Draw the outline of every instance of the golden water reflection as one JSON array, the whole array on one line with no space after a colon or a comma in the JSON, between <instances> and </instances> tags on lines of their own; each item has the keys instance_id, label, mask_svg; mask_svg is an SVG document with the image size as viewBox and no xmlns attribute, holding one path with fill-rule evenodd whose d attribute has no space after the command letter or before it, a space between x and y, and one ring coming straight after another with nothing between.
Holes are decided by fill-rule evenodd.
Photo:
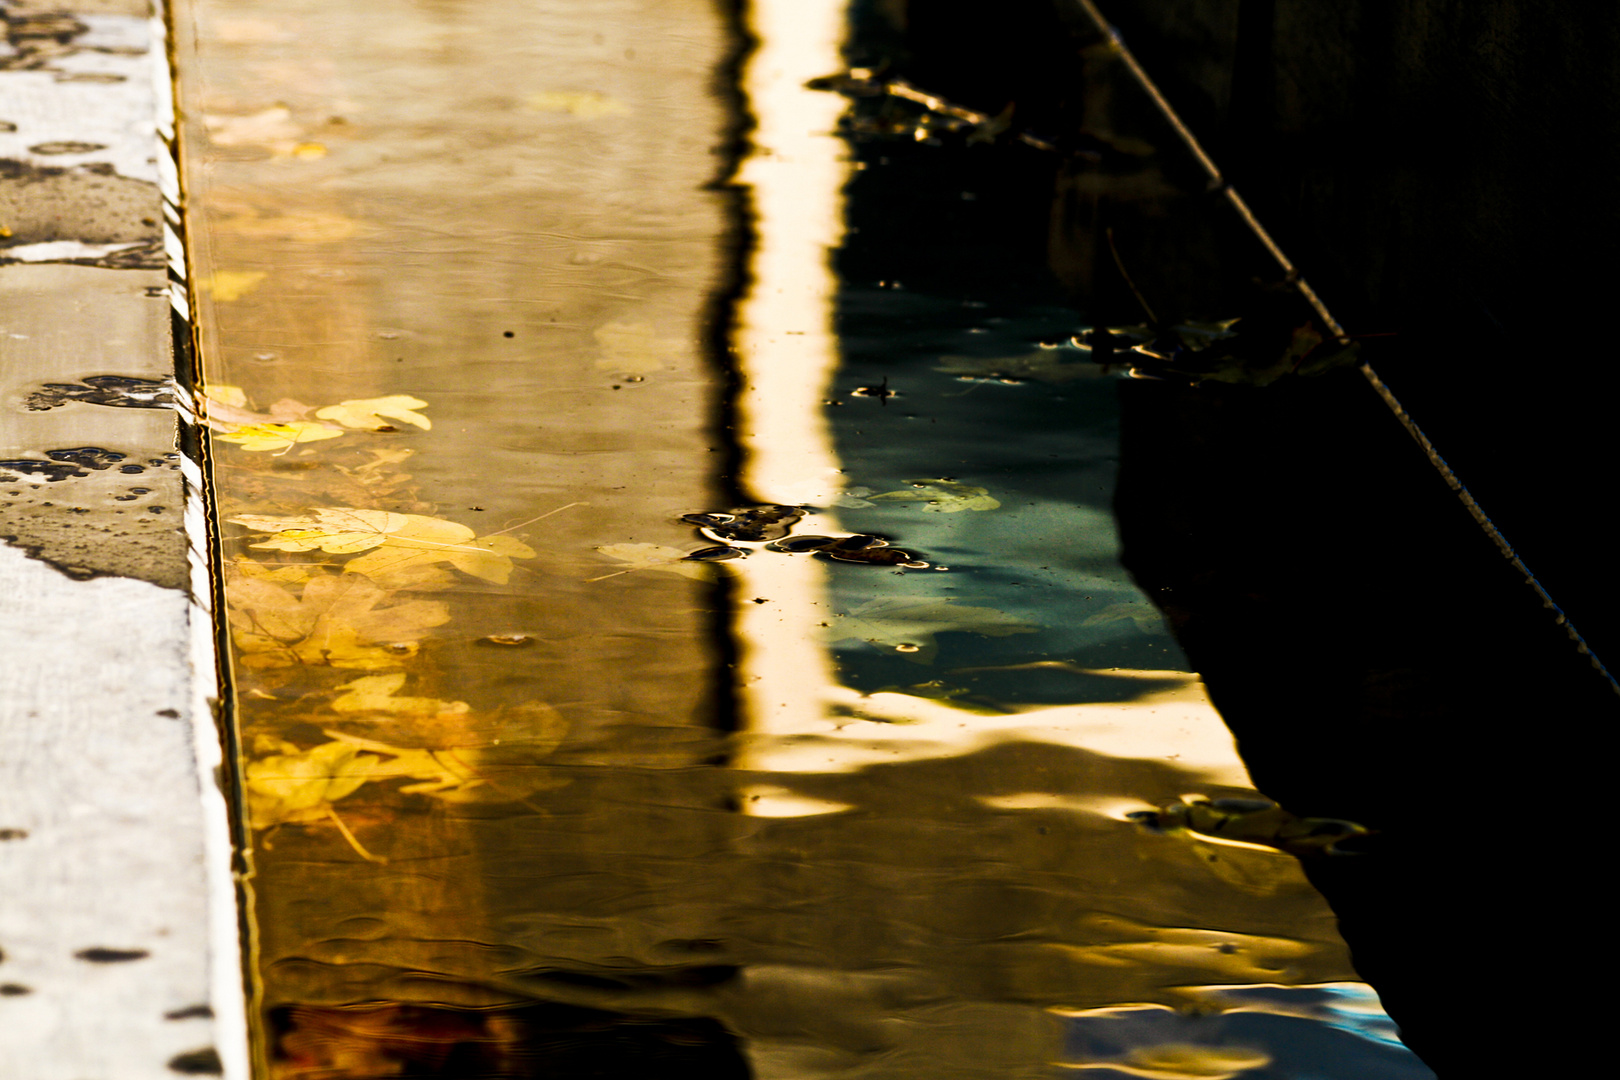
<instances>
[{"instance_id":1,"label":"golden water reflection","mask_svg":"<svg viewBox=\"0 0 1620 1080\"><path fill-rule=\"evenodd\" d=\"M863 694L837 680L820 626L832 615L823 562L766 554L716 566L682 559L703 543L679 516L751 500L819 503L818 528L837 529L831 503L845 485L819 407L839 355L832 314L846 149L831 133L840 102L801 85L838 62L839 4L756 4L762 43L743 70L758 128L741 172L755 229L736 315L736 398L715 362L715 312L739 281L739 191L723 184L739 116L714 86L742 47L736 28L707 0L243 4L193 0L180 21L191 242L225 555L260 1066L264 1076L591 1075L604 1061L682 1076L1035 1077L1072 1058L1065 1011L1187 1003L1188 987L1329 984L1354 978L1329 913L1289 855L1130 820L1187 794L1250 795L1247 775L1195 675L1115 670L1123 699L986 712L898 690ZM719 430L729 400L740 431Z\"/></svg>"}]
</instances>

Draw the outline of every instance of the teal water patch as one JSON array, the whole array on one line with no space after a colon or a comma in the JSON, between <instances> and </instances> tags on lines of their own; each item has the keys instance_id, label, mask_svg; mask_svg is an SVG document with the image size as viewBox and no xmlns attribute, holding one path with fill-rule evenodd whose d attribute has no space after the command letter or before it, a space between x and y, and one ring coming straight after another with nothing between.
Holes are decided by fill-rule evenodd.
<instances>
[{"instance_id":1,"label":"teal water patch","mask_svg":"<svg viewBox=\"0 0 1620 1080\"><path fill-rule=\"evenodd\" d=\"M1399 1042L1396 1030L1371 988L1361 983L1334 983L1290 987L1271 985L1200 988L1197 1009L1181 1011L1156 1005L1090 1010L1067 1017L1065 1070L1080 1070L1097 1079L1134 1076L1242 1077L1246 1080L1427 1080L1436 1075Z\"/></svg>"},{"instance_id":2,"label":"teal water patch","mask_svg":"<svg viewBox=\"0 0 1620 1080\"><path fill-rule=\"evenodd\" d=\"M1159 613L1121 565L1112 501L1119 454L1116 378L1066 350L1047 347L1072 333L1074 314L1061 308L1014 306L852 284L841 295L843 367L827 411L849 483L836 511L849 530L879 535L926 558L929 569L899 571L835 565L831 576L836 608L844 618L871 613L879 601L934 601L937 624L950 626L952 607L962 612L954 628L936 631L932 645L906 641L903 627L840 637L835 646L843 678L863 691L940 679L978 697L1009 705L1117 699L1119 680L1088 674L1113 668L1190 671Z\"/></svg>"}]
</instances>

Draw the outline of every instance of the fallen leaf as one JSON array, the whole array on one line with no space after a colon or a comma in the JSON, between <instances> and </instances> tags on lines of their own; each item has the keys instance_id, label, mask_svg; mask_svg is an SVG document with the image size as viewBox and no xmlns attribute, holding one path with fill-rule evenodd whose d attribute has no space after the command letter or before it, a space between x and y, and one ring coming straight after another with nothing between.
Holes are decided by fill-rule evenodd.
<instances>
[{"instance_id":1,"label":"fallen leaf","mask_svg":"<svg viewBox=\"0 0 1620 1080\"><path fill-rule=\"evenodd\" d=\"M417 651L420 633L450 620L449 607L438 601L414 600L385 604L391 593L362 577L325 573L309 578L297 597L283 587L277 573L244 569L242 561L227 588L228 619L242 665L253 668L310 665L366 670L394 667ZM264 570L247 559L247 565Z\"/></svg>"},{"instance_id":2,"label":"fallen leaf","mask_svg":"<svg viewBox=\"0 0 1620 1080\"><path fill-rule=\"evenodd\" d=\"M345 573L363 574L383 584L414 580L430 565L445 562L470 575L504 585L513 567L512 558L534 558L535 550L507 535L496 535L480 538L469 527L439 518L349 507L319 507L309 515L297 517L237 515L227 519L255 531L275 534L271 539L250 546L255 548L291 551L322 550L334 554L369 553L344 565Z\"/></svg>"},{"instance_id":3,"label":"fallen leaf","mask_svg":"<svg viewBox=\"0 0 1620 1080\"><path fill-rule=\"evenodd\" d=\"M505 534L453 543L442 543L415 536L401 536L350 562L344 568L346 572L363 574L376 581L398 587L414 582L434 564L444 562L472 576L497 584L506 584L513 567L512 558L534 558L535 550Z\"/></svg>"},{"instance_id":4,"label":"fallen leaf","mask_svg":"<svg viewBox=\"0 0 1620 1080\"><path fill-rule=\"evenodd\" d=\"M921 502L924 512L951 513L966 511L986 511L1000 508L1000 502L989 495L988 489L942 480L909 480L910 490L901 490L867 495L867 499L874 503L878 501Z\"/></svg>"},{"instance_id":5,"label":"fallen leaf","mask_svg":"<svg viewBox=\"0 0 1620 1080\"><path fill-rule=\"evenodd\" d=\"M674 547L647 543L622 543L598 546L595 550L623 564L613 573L587 579L587 581L597 581L638 570L651 570L668 572L699 579L706 578L705 564L686 561L686 552Z\"/></svg>"},{"instance_id":6,"label":"fallen leaf","mask_svg":"<svg viewBox=\"0 0 1620 1080\"><path fill-rule=\"evenodd\" d=\"M290 742L276 742L276 752L249 762L245 767L246 791L252 827L262 829L281 824L306 824L320 821L329 817L332 803L352 793L373 776L372 768L380 762L378 758L360 752L358 747L342 741L331 741L303 751Z\"/></svg>"},{"instance_id":7,"label":"fallen leaf","mask_svg":"<svg viewBox=\"0 0 1620 1080\"><path fill-rule=\"evenodd\" d=\"M338 689L345 691L332 701L333 709L340 712L375 712L416 717L435 717L447 714L466 714L470 708L467 703L420 697L398 696L397 692L404 686L407 676L400 674L365 676L341 685Z\"/></svg>"},{"instance_id":8,"label":"fallen leaf","mask_svg":"<svg viewBox=\"0 0 1620 1080\"><path fill-rule=\"evenodd\" d=\"M1232 1080L1244 1073L1270 1064L1273 1059L1268 1053L1250 1048L1168 1043L1131 1049L1123 1059L1099 1061L1078 1066L1082 1069L1096 1068L1149 1080Z\"/></svg>"},{"instance_id":9,"label":"fallen leaf","mask_svg":"<svg viewBox=\"0 0 1620 1080\"><path fill-rule=\"evenodd\" d=\"M247 425L217 435L222 440L240 444L244 449L252 451L283 451L297 444L335 438L343 434L343 429L308 421L293 421L288 423L268 423Z\"/></svg>"},{"instance_id":10,"label":"fallen leaf","mask_svg":"<svg viewBox=\"0 0 1620 1080\"><path fill-rule=\"evenodd\" d=\"M356 748L386 757L371 767L370 779L405 778L416 782L398 788L401 794L421 794L452 803L486 802L491 803L524 801L533 792L558 787L567 782L536 766L560 742L561 730L547 743L525 741L510 760L501 760L503 747L456 747L437 749L408 749L338 731L326 731L326 735ZM539 708L555 716L548 705Z\"/></svg>"},{"instance_id":11,"label":"fallen leaf","mask_svg":"<svg viewBox=\"0 0 1620 1080\"><path fill-rule=\"evenodd\" d=\"M265 271L239 271L219 270L198 279L197 284L198 291L209 295L219 302L229 302L234 301L251 292L268 276ZM241 400L235 404L244 404Z\"/></svg>"},{"instance_id":12,"label":"fallen leaf","mask_svg":"<svg viewBox=\"0 0 1620 1080\"><path fill-rule=\"evenodd\" d=\"M308 515L284 517L257 515L236 515L226 519L257 532L276 534L272 539L251 546L256 548L299 552L319 549L334 554L356 553L390 543L443 548L474 538L475 532L464 525L432 517L350 507L318 507Z\"/></svg>"},{"instance_id":13,"label":"fallen leaf","mask_svg":"<svg viewBox=\"0 0 1620 1080\"><path fill-rule=\"evenodd\" d=\"M298 142L303 128L293 120L290 109L284 106L274 106L252 114L232 116L205 113L202 120L209 141L217 146L231 147L244 146L264 146L278 156L287 156Z\"/></svg>"},{"instance_id":14,"label":"fallen leaf","mask_svg":"<svg viewBox=\"0 0 1620 1080\"><path fill-rule=\"evenodd\" d=\"M337 405L321 408L314 414L320 419L336 421L346 427L373 430L392 426L391 419L426 430L432 427L430 420L413 410L427 407L427 402L408 395L392 395L378 398L346 400Z\"/></svg>"},{"instance_id":15,"label":"fallen leaf","mask_svg":"<svg viewBox=\"0 0 1620 1080\"><path fill-rule=\"evenodd\" d=\"M201 395L206 408L206 416L210 427L217 431L238 432L245 426L268 424L284 424L297 420L308 412L308 406L292 399L282 399L273 404L267 414L251 409L245 392L239 387L228 385L207 385Z\"/></svg>"},{"instance_id":16,"label":"fallen leaf","mask_svg":"<svg viewBox=\"0 0 1620 1080\"><path fill-rule=\"evenodd\" d=\"M303 563L271 568L242 554L233 558L232 571L245 577L286 584L303 585L322 572L316 568Z\"/></svg>"},{"instance_id":17,"label":"fallen leaf","mask_svg":"<svg viewBox=\"0 0 1620 1080\"><path fill-rule=\"evenodd\" d=\"M828 642L857 641L891 648L920 663L930 662L937 649L936 634L951 631L968 632L997 637L1034 632L1039 628L997 609L956 604L953 600L929 598L886 598L869 601L837 618L829 625Z\"/></svg>"}]
</instances>

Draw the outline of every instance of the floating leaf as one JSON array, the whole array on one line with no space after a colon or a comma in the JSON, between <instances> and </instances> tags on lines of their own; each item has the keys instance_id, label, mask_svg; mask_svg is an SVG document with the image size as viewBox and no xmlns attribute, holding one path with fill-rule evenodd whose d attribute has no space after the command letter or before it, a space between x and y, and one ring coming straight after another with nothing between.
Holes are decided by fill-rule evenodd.
<instances>
[{"instance_id":1,"label":"floating leaf","mask_svg":"<svg viewBox=\"0 0 1620 1080\"><path fill-rule=\"evenodd\" d=\"M379 582L413 581L421 576L424 568L444 561L470 575L499 584L508 580L512 567L511 558L534 558L534 549L506 535L477 538L473 530L461 524L432 517L346 507L320 507L301 517L235 516L227 519L256 531L276 534L272 538L251 547L291 551L321 550L338 555L376 549L344 566L345 572L363 574Z\"/></svg>"},{"instance_id":2,"label":"floating leaf","mask_svg":"<svg viewBox=\"0 0 1620 1080\"><path fill-rule=\"evenodd\" d=\"M445 562L472 576L497 584L506 584L513 567L512 558L532 558L537 553L531 548L507 535L496 535L452 544L440 543L419 537L402 536L348 563L345 572L363 574L379 582L402 587L416 581L435 563Z\"/></svg>"},{"instance_id":3,"label":"floating leaf","mask_svg":"<svg viewBox=\"0 0 1620 1080\"><path fill-rule=\"evenodd\" d=\"M258 532L275 534L273 539L252 545L256 548L299 552L319 549L334 554L349 554L374 548L390 542L443 547L474 538L475 532L464 525L432 517L350 507L318 507L308 515L280 517L257 515L234 515L227 520Z\"/></svg>"},{"instance_id":4,"label":"floating leaf","mask_svg":"<svg viewBox=\"0 0 1620 1080\"><path fill-rule=\"evenodd\" d=\"M1000 508L1000 502L989 495L988 489L944 480L907 480L911 490L901 490L868 495L870 501L922 502L924 512L951 513L966 511L985 511Z\"/></svg>"},{"instance_id":5,"label":"floating leaf","mask_svg":"<svg viewBox=\"0 0 1620 1080\"><path fill-rule=\"evenodd\" d=\"M997 637L1036 632L1036 627L997 609L956 604L953 600L930 598L886 598L869 601L830 623L828 639L831 643L854 640L891 648L920 663L930 662L937 649L936 634L953 630Z\"/></svg>"},{"instance_id":6,"label":"floating leaf","mask_svg":"<svg viewBox=\"0 0 1620 1080\"><path fill-rule=\"evenodd\" d=\"M234 301L251 292L268 276L265 271L240 271L218 270L199 279L197 283L198 291L209 295L218 302L229 302Z\"/></svg>"},{"instance_id":7,"label":"floating leaf","mask_svg":"<svg viewBox=\"0 0 1620 1080\"><path fill-rule=\"evenodd\" d=\"M873 493L872 489L864 486L848 489L831 500L831 505L842 508L857 509L872 508L875 504L868 499Z\"/></svg>"},{"instance_id":8,"label":"floating leaf","mask_svg":"<svg viewBox=\"0 0 1620 1080\"><path fill-rule=\"evenodd\" d=\"M342 429L310 421L294 421L286 423L268 423L247 425L218 435L219 439L240 444L244 449L252 451L283 451L297 444L335 438L343 434Z\"/></svg>"},{"instance_id":9,"label":"floating leaf","mask_svg":"<svg viewBox=\"0 0 1620 1080\"><path fill-rule=\"evenodd\" d=\"M332 703L333 709L340 712L376 712L417 717L435 717L446 714L466 714L470 708L465 702L418 697L398 696L397 692L404 686L407 676L400 674L365 676L341 685L338 689L345 690Z\"/></svg>"},{"instance_id":10,"label":"floating leaf","mask_svg":"<svg viewBox=\"0 0 1620 1080\"><path fill-rule=\"evenodd\" d=\"M702 563L686 561L686 552L673 547L648 543L623 543L598 546L595 550L623 564L615 572L587 579L587 581L597 581L638 570L650 570L674 573L689 577L702 579L707 576Z\"/></svg>"},{"instance_id":11,"label":"floating leaf","mask_svg":"<svg viewBox=\"0 0 1620 1080\"><path fill-rule=\"evenodd\" d=\"M346 400L337 405L320 408L315 415L321 419L335 421L347 427L370 430L377 430L393 426L389 420L397 421L426 430L431 428L431 421L413 410L427 407L427 402L408 395L393 395L379 398Z\"/></svg>"},{"instance_id":12,"label":"floating leaf","mask_svg":"<svg viewBox=\"0 0 1620 1080\"><path fill-rule=\"evenodd\" d=\"M383 605L390 593L365 578L325 574L309 578L298 598L281 586L276 576L285 571L268 571L245 559L237 567L252 566L257 570L239 572L227 590L232 637L245 667L260 668L302 664L366 670L394 667L417 651L416 638L427 629L449 621L449 610L442 602L418 600Z\"/></svg>"},{"instance_id":13,"label":"floating leaf","mask_svg":"<svg viewBox=\"0 0 1620 1080\"><path fill-rule=\"evenodd\" d=\"M298 420L308 412L308 406L292 399L284 398L273 404L267 413L256 412L250 408L247 396L241 387L211 384L202 389L201 396L206 407L206 417L210 427L216 430L234 433L246 426L273 424L287 424Z\"/></svg>"},{"instance_id":14,"label":"floating leaf","mask_svg":"<svg viewBox=\"0 0 1620 1080\"><path fill-rule=\"evenodd\" d=\"M247 207L233 212L222 208L210 218L211 230L221 234L244 237L281 239L312 243L335 243L351 238L358 232L358 223L337 214L325 212L296 212L265 214L255 208ZM285 146L290 153L296 144L290 143Z\"/></svg>"}]
</instances>

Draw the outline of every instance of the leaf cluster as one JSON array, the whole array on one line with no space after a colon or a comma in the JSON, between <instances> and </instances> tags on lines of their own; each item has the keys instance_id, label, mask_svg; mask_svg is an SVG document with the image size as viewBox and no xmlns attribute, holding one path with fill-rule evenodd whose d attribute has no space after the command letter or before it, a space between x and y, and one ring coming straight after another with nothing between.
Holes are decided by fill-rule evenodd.
<instances>
[{"instance_id":1,"label":"leaf cluster","mask_svg":"<svg viewBox=\"0 0 1620 1080\"><path fill-rule=\"evenodd\" d=\"M396 445L323 453L301 449L301 462L260 466L228 464L224 519L247 530L247 547L266 555L239 554L226 570L225 598L248 754L243 769L247 816L253 829L326 825L336 828L359 856L379 862L336 808L370 786L380 797L365 799L367 824L386 822L400 811L399 796L426 796L440 803L520 801L549 784L535 764L558 745L568 725L552 706L532 701L485 710L431 694L432 670L422 642L454 617L450 603L420 593L454 586L460 574L500 585L535 550L506 533L480 536L471 527L430 514L401 512L410 479L401 468L414 451ZM404 395L347 400L317 409L287 398L256 411L240 388L215 385L205 393L205 405L217 438L277 458L302 443L329 444L350 431L391 431L395 424L428 430L424 401ZM350 505L320 504L320 492L351 495Z\"/></svg>"}]
</instances>

